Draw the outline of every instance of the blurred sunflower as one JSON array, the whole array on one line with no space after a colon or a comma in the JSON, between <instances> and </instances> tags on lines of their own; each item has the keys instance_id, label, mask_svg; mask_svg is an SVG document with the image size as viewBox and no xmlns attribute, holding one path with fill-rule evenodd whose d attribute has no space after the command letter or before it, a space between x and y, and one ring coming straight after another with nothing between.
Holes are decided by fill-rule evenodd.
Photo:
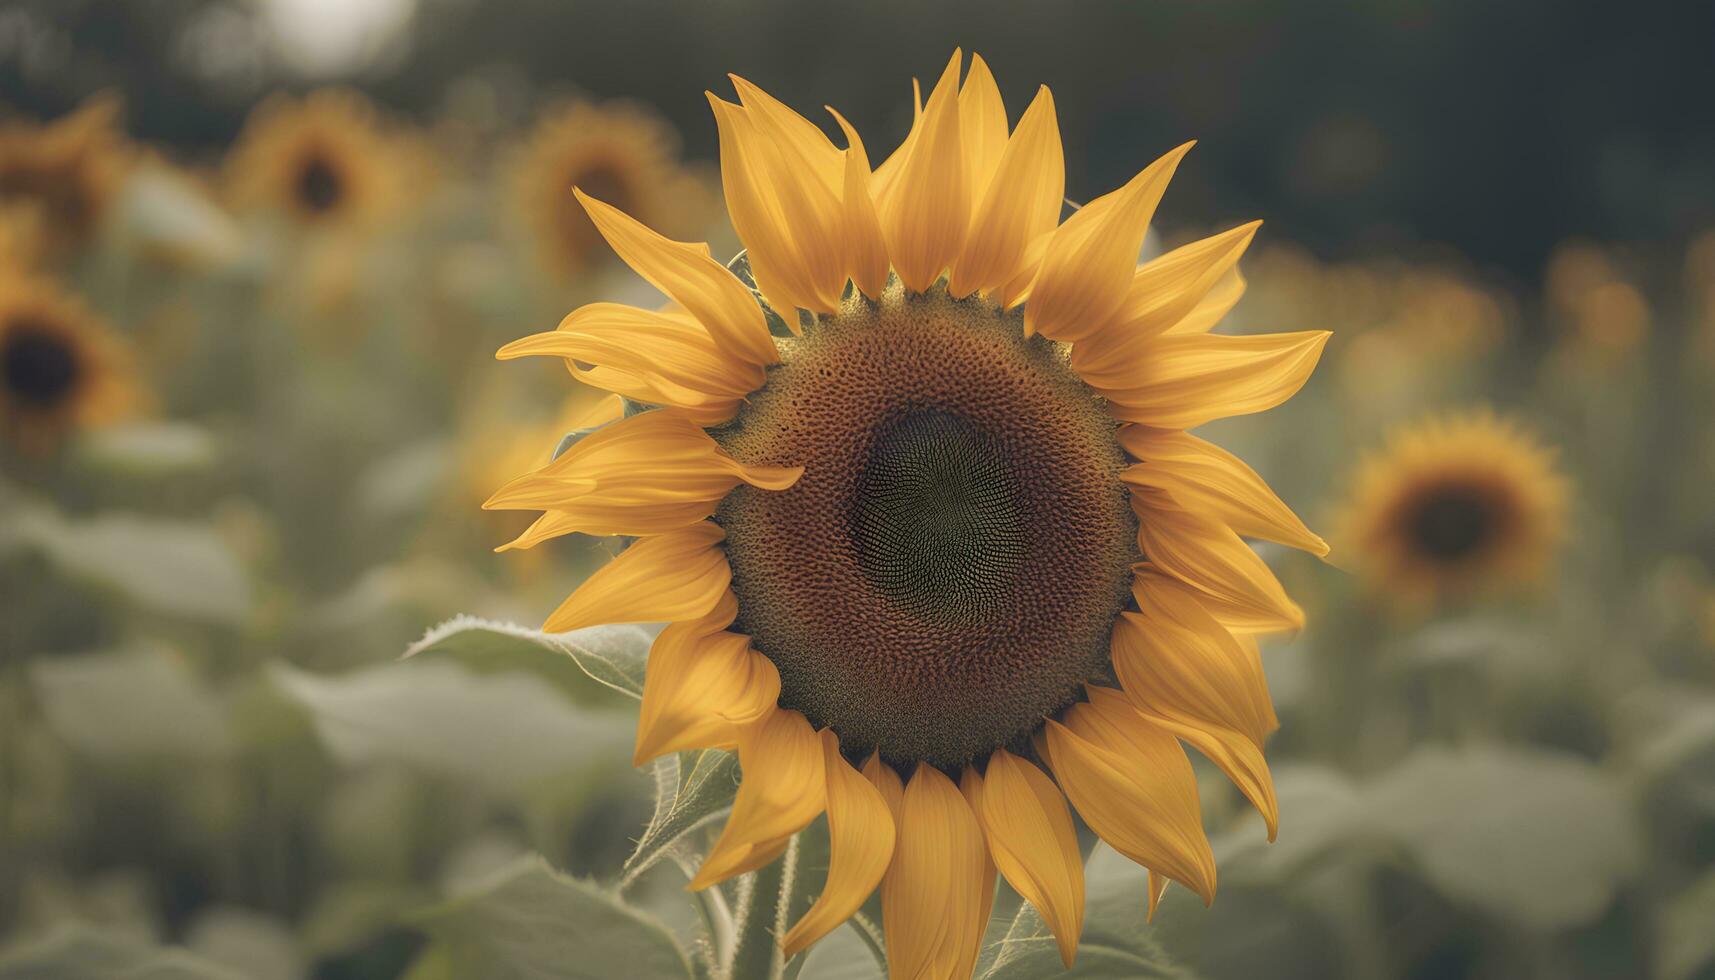
<instances>
[{"instance_id":1,"label":"blurred sunflower","mask_svg":"<svg viewBox=\"0 0 1715 980\"><path fill-rule=\"evenodd\" d=\"M507 483L486 506L547 511L512 547L572 532L639 537L548 618L550 631L610 622L670 621L650 651L636 761L702 745L736 749L744 774L730 819L691 884L698 889L772 862L824 810L833 848L825 890L781 942L790 956L844 922L879 885L892 976L967 977L977 957L998 871L1043 914L1071 963L1083 917L1082 863L1068 799L1096 833L1150 871L1151 909L1169 878L1212 900L1216 873L1183 740L1221 766L1275 829L1277 807L1261 744L1276 726L1253 635L1301 626L1302 614L1240 534L1325 553L1324 544L1237 458L1182 431L1212 419L1270 409L1295 393L1314 368L1327 333L1221 337L1207 332L1240 297L1234 267L1257 227L1248 223L1136 266L1146 228L1188 143L1060 224L1065 172L1052 97L1044 87L1012 130L992 75L979 57L962 85L957 51L899 149L873 172L859 135L835 113L848 147L736 76L740 105L709 96L719 126L724 190L758 292L696 245L671 241L587 194L577 195L609 245L675 304L660 312L596 302L500 354L561 356L579 379L654 407L596 430L545 467Z\"/></svg>"},{"instance_id":2,"label":"blurred sunflower","mask_svg":"<svg viewBox=\"0 0 1715 980\"><path fill-rule=\"evenodd\" d=\"M383 129L374 107L362 96L346 90L319 90L298 101L281 95L266 100L253 112L227 162L227 178L237 205L288 215L301 226L323 228L359 228L369 226L395 212L402 202L407 169L400 142Z\"/></svg>"},{"instance_id":3,"label":"blurred sunflower","mask_svg":"<svg viewBox=\"0 0 1715 980\"><path fill-rule=\"evenodd\" d=\"M1341 550L1377 590L1411 606L1476 593L1493 586L1531 583L1543 576L1563 532L1568 489L1554 465L1552 453L1514 424L1483 412L1425 421L1395 433L1380 453L1369 458L1360 469L1342 523Z\"/></svg>"},{"instance_id":4,"label":"blurred sunflower","mask_svg":"<svg viewBox=\"0 0 1715 980\"><path fill-rule=\"evenodd\" d=\"M678 163L678 137L668 124L642 105L616 101L601 105L579 102L557 108L540 119L513 165L511 181L512 204L517 218L531 233L545 267L556 274L571 275L584 268L603 245L600 234L569 191L574 187L670 234L687 233L697 228L709 206L701 181Z\"/></svg>"},{"instance_id":5,"label":"blurred sunflower","mask_svg":"<svg viewBox=\"0 0 1715 980\"><path fill-rule=\"evenodd\" d=\"M140 406L139 393L131 362L122 342L105 324L72 295L41 279L0 273L0 431L21 450L34 454L50 450L70 431L120 420Z\"/></svg>"},{"instance_id":6,"label":"blurred sunflower","mask_svg":"<svg viewBox=\"0 0 1715 980\"><path fill-rule=\"evenodd\" d=\"M75 112L49 125L14 120L0 126L0 206L27 211L39 227L37 242L48 257L57 258L88 244L95 236L116 195L133 155L128 142L118 128L120 102L115 96L104 95L93 97Z\"/></svg>"}]
</instances>

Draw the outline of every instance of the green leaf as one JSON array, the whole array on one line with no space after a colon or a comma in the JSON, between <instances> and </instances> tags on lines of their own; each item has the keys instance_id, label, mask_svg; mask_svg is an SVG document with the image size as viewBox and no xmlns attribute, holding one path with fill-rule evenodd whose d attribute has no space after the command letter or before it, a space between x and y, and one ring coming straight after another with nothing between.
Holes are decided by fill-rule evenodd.
<instances>
[{"instance_id":1,"label":"green leaf","mask_svg":"<svg viewBox=\"0 0 1715 980\"><path fill-rule=\"evenodd\" d=\"M1086 861L1086 919L1074 966L1065 969L1053 936L1046 924L1028 903L1021 905L991 967L983 975L983 980L1045 980L1050 977L1083 980L1147 980L1151 978L1189 979L1194 974L1174 962L1158 945L1146 920L1147 872L1100 842Z\"/></svg>"},{"instance_id":2,"label":"green leaf","mask_svg":"<svg viewBox=\"0 0 1715 980\"><path fill-rule=\"evenodd\" d=\"M1441 749L1421 751L1381 777L1368 791L1372 817L1413 857L1429 881L1443 893L1502 919L1545 930L1565 928L1591 921L1607 907L1618 884L1637 869L1642 853L1634 816L1620 790L1592 766L1574 757L1538 751L1489 748L1453 752Z\"/></svg>"},{"instance_id":3,"label":"green leaf","mask_svg":"<svg viewBox=\"0 0 1715 980\"><path fill-rule=\"evenodd\" d=\"M78 442L79 461L92 469L137 476L156 476L207 470L217 462L218 448L208 429L186 422L164 421L147 421L93 430Z\"/></svg>"},{"instance_id":4,"label":"green leaf","mask_svg":"<svg viewBox=\"0 0 1715 980\"><path fill-rule=\"evenodd\" d=\"M524 673L477 674L450 660L381 665L337 677L320 676L275 664L270 673L282 691L308 709L318 734L336 758L351 766L387 761L477 787L499 796L517 794L590 766L610 764L629 752L634 721L629 714L579 709L539 677Z\"/></svg>"},{"instance_id":5,"label":"green leaf","mask_svg":"<svg viewBox=\"0 0 1715 980\"><path fill-rule=\"evenodd\" d=\"M686 980L691 977L690 963L663 926L594 885L555 872L538 856L515 861L469 892L412 917L413 922L440 944L454 966L451 975L496 980Z\"/></svg>"},{"instance_id":6,"label":"green leaf","mask_svg":"<svg viewBox=\"0 0 1715 980\"><path fill-rule=\"evenodd\" d=\"M432 650L475 659L489 656L516 655L519 651L544 652L567 656L590 678L607 687L641 700L647 651L653 637L649 631L636 625L599 626L562 634L550 634L517 625L460 615L428 631L424 637L405 650L406 659Z\"/></svg>"},{"instance_id":7,"label":"green leaf","mask_svg":"<svg viewBox=\"0 0 1715 980\"><path fill-rule=\"evenodd\" d=\"M151 648L87 654L39 660L29 666L31 680L49 729L80 752L106 761L133 761L143 759L207 760L228 757L234 749L233 735L222 704L183 660L164 650Z\"/></svg>"},{"instance_id":8,"label":"green leaf","mask_svg":"<svg viewBox=\"0 0 1715 980\"><path fill-rule=\"evenodd\" d=\"M252 605L249 579L240 561L211 528L201 524L116 514L81 520L66 519L44 507L31 506L18 510L11 531L20 541L36 547L61 574L113 592L139 607L163 614L194 620L231 624L245 620Z\"/></svg>"},{"instance_id":9,"label":"green leaf","mask_svg":"<svg viewBox=\"0 0 1715 980\"><path fill-rule=\"evenodd\" d=\"M859 925L850 924L836 930L820 941L805 954L788 965L787 978L793 977L793 965L797 965L797 980L884 980L883 968L872 954Z\"/></svg>"},{"instance_id":10,"label":"green leaf","mask_svg":"<svg viewBox=\"0 0 1715 980\"><path fill-rule=\"evenodd\" d=\"M152 947L132 938L106 934L83 927L63 927L44 940L0 956L0 980L246 980L240 975L201 959L183 949Z\"/></svg>"},{"instance_id":11,"label":"green leaf","mask_svg":"<svg viewBox=\"0 0 1715 980\"><path fill-rule=\"evenodd\" d=\"M1258 887L1284 884L1296 878L1309 864L1336 848L1351 849L1358 841L1383 846L1382 829L1376 824L1362 791L1343 774L1322 766L1302 763L1281 765L1273 774L1283 827L1275 844L1268 843L1257 822L1246 820L1241 826L1212 839L1223 887Z\"/></svg>"},{"instance_id":12,"label":"green leaf","mask_svg":"<svg viewBox=\"0 0 1715 980\"><path fill-rule=\"evenodd\" d=\"M738 787L738 769L736 756L714 748L663 756L650 766L656 789L656 802L654 812L634 851L624 865L621 887L627 886L670 852L672 848L690 832L716 819L730 808Z\"/></svg>"},{"instance_id":13,"label":"green leaf","mask_svg":"<svg viewBox=\"0 0 1715 980\"><path fill-rule=\"evenodd\" d=\"M1715 964L1715 930L1709 927L1715 920L1715 871L1711 871L1664 905L1659 932L1659 974L1662 980L1686 980L1708 965Z\"/></svg>"}]
</instances>

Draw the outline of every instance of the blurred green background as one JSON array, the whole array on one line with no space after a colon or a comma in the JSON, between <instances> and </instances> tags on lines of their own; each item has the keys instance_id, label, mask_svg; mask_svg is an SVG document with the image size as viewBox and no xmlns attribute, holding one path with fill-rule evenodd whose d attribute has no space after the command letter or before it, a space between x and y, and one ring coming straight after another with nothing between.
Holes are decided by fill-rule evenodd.
<instances>
[{"instance_id":1,"label":"blurred green background","mask_svg":"<svg viewBox=\"0 0 1715 980\"><path fill-rule=\"evenodd\" d=\"M610 550L578 535L523 554L491 554L523 524L477 507L502 480L544 460L592 401L556 365L494 362L492 350L598 298L647 303L648 291L555 208L580 151L661 227L730 255L704 92L743 74L803 112L834 104L878 147L890 148L910 124L910 80L934 75L955 45L985 56L1015 118L1039 83L1055 91L1074 202L1103 193L1185 138L1199 140L1161 207L1151 251L1258 216L1267 221L1244 266L1250 290L1224 330L1334 330L1317 376L1282 410L1210 426L1206 435L1250 461L1337 548L1332 563L1264 549L1311 625L1263 649L1283 727L1270 746L1283 813L1276 845L1223 782L1204 779L1204 811L1221 865L1221 896L1210 911L1177 891L1146 929L1138 876L1092 857L1092 908L1103 894L1146 977L1715 978L1715 99L1715 4L1389 1L815 4L732 0L592 4L546 0L8 0L0 20L0 317L63 319L107 389L50 418L11 400L0 446L0 979L142 976L276 980L543 976L517 964L560 958L570 976L651 976L639 960L600 960L603 936L539 928L625 907L606 938L642 951L693 943L700 927L668 848L638 855L663 774L629 767L633 702L590 679L551 637L468 624L429 635L423 656L396 662L427 628L461 614L534 625ZM1452 599L1393 596L1336 533L1352 523L1357 469L1400 426L1490 406L1552 450L1570 493L1555 547L1521 589L1474 582ZM877 976L860 942L842 931L809 956L805 980ZM276 170L320 153L337 173L337 206L305 206L303 175ZM640 635L592 634L584 658Z\"/></svg>"}]
</instances>

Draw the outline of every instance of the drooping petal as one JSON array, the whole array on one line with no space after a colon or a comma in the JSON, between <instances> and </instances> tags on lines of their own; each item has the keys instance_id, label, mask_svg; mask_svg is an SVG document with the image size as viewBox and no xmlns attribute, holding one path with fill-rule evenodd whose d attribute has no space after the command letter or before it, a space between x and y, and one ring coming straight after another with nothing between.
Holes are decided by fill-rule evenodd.
<instances>
[{"instance_id":1,"label":"drooping petal","mask_svg":"<svg viewBox=\"0 0 1715 980\"><path fill-rule=\"evenodd\" d=\"M1181 247L1136 269L1125 300L1108 325L1090 334L1073 349L1072 365L1093 386L1124 387L1130 383L1137 358L1148 356L1148 345L1195 310L1198 304L1230 273L1250 243L1260 222L1254 222Z\"/></svg>"},{"instance_id":2,"label":"drooping petal","mask_svg":"<svg viewBox=\"0 0 1715 980\"><path fill-rule=\"evenodd\" d=\"M1139 573L1132 592L1140 613L1123 613L1115 623L1112 644L1113 663L1118 677L1132 701L1143 710L1231 727L1259 746L1277 726L1260 662L1203 607L1201 598L1193 589L1151 568Z\"/></svg>"},{"instance_id":3,"label":"drooping petal","mask_svg":"<svg viewBox=\"0 0 1715 980\"><path fill-rule=\"evenodd\" d=\"M956 298L999 287L1025 272L1027 254L1032 242L1041 241L1044 249L1062 208L1065 182L1064 159L1052 97L1046 86L1041 88L1007 143L985 194L978 202L965 244L949 280L949 289Z\"/></svg>"},{"instance_id":4,"label":"drooping petal","mask_svg":"<svg viewBox=\"0 0 1715 980\"><path fill-rule=\"evenodd\" d=\"M1310 531L1259 475L1234 454L1184 431L1156 429L1128 424L1120 428L1120 444L1141 463L1122 472L1121 479L1132 485L1165 491L1184 506L1213 514L1241 535L1277 542L1322 556L1328 553L1328 543Z\"/></svg>"},{"instance_id":5,"label":"drooping petal","mask_svg":"<svg viewBox=\"0 0 1715 980\"><path fill-rule=\"evenodd\" d=\"M819 733L824 757L830 849L829 867L823 891L802 918L788 932L781 944L788 959L838 927L860 908L881 881L891 861L895 842L894 816L880 790L844 760L837 736L826 728Z\"/></svg>"},{"instance_id":6,"label":"drooping petal","mask_svg":"<svg viewBox=\"0 0 1715 980\"><path fill-rule=\"evenodd\" d=\"M1025 308L1025 332L1040 332L1053 339L1074 343L1107 325L1121 309L1127 297L1149 222L1180 160L1193 144L1186 143L1157 160L1117 191L1091 202L1060 226L1048 246Z\"/></svg>"},{"instance_id":7,"label":"drooping petal","mask_svg":"<svg viewBox=\"0 0 1715 980\"><path fill-rule=\"evenodd\" d=\"M1291 398L1308 379L1330 334L1325 330L1292 333L1236 336L1211 334L1162 336L1142 346L1123 377L1113 376L1090 384L1110 400L1110 412L1120 419L1161 428L1188 429L1216 419L1265 411Z\"/></svg>"},{"instance_id":8,"label":"drooping petal","mask_svg":"<svg viewBox=\"0 0 1715 980\"><path fill-rule=\"evenodd\" d=\"M898 833L892 861L882 885L883 925L887 948L890 977L951 980L981 942L981 893L987 859L981 829L959 789L933 766L920 765L902 794L897 810Z\"/></svg>"},{"instance_id":9,"label":"drooping petal","mask_svg":"<svg viewBox=\"0 0 1715 980\"><path fill-rule=\"evenodd\" d=\"M692 619L711 612L731 583L731 570L718 543L726 536L720 527L705 521L678 531L641 538L604 566L593 572L548 618L542 629L548 632L564 632L605 623L665 622Z\"/></svg>"},{"instance_id":10,"label":"drooping petal","mask_svg":"<svg viewBox=\"0 0 1715 980\"><path fill-rule=\"evenodd\" d=\"M968 186L973 210L980 204L1008 140L1008 122L1004 104L994 78L983 58L973 53L971 65L959 94L959 114L962 147L967 161Z\"/></svg>"},{"instance_id":11,"label":"drooping petal","mask_svg":"<svg viewBox=\"0 0 1715 980\"><path fill-rule=\"evenodd\" d=\"M1234 632L1264 632L1299 629L1304 621L1302 610L1290 600L1267 564L1225 523L1196 511L1186 509L1162 493L1133 492L1132 505L1139 518L1139 543L1147 560L1161 571L1196 590L1212 616Z\"/></svg>"},{"instance_id":12,"label":"drooping petal","mask_svg":"<svg viewBox=\"0 0 1715 980\"><path fill-rule=\"evenodd\" d=\"M1176 738L1137 714L1116 691L1111 696L1121 699L1118 707L1106 697L1097 705L1098 688L1091 688L1092 701L1069 709L1065 725L1051 719L1044 724L1050 764L1071 802L1091 828L1121 854L1190 888L1207 902L1212 901L1215 885L1215 860L1201 826L1194 774Z\"/></svg>"},{"instance_id":13,"label":"drooping petal","mask_svg":"<svg viewBox=\"0 0 1715 980\"><path fill-rule=\"evenodd\" d=\"M557 330L524 337L501 348L496 357L503 360L526 356L559 356L575 363L572 373L597 385L618 380L621 393L640 401L680 408L703 424L716 424L731 418L743 397L761 386L767 377L762 366L738 357L721 346L698 321L685 314L659 313L613 303L595 303L582 307L565 318Z\"/></svg>"},{"instance_id":14,"label":"drooping petal","mask_svg":"<svg viewBox=\"0 0 1715 980\"><path fill-rule=\"evenodd\" d=\"M820 740L803 715L787 709L776 709L760 720L740 729L738 751L743 778L727 823L689 886L694 891L761 866L778 854L780 842L802 829L824 811L826 799L824 757Z\"/></svg>"},{"instance_id":15,"label":"drooping petal","mask_svg":"<svg viewBox=\"0 0 1715 980\"><path fill-rule=\"evenodd\" d=\"M594 199L579 190L573 191L599 231L622 260L701 323L724 348L759 365L773 364L779 360L762 311L749 289L710 255L706 246L673 241L660 235L610 205Z\"/></svg>"},{"instance_id":16,"label":"drooping petal","mask_svg":"<svg viewBox=\"0 0 1715 980\"><path fill-rule=\"evenodd\" d=\"M1064 796L1050 778L1037 767L1001 748L990 756L978 813L996 866L1012 887L1036 908L1055 935L1065 966L1072 966L1081 932L1085 891L1082 860L1072 819Z\"/></svg>"},{"instance_id":17,"label":"drooping petal","mask_svg":"<svg viewBox=\"0 0 1715 980\"><path fill-rule=\"evenodd\" d=\"M920 127L916 127L896 174L875 187L878 216L892 265L907 289L925 292L958 256L968 227L971 207L966 164L961 143L958 86L961 52L956 51L928 100Z\"/></svg>"},{"instance_id":18,"label":"drooping petal","mask_svg":"<svg viewBox=\"0 0 1715 980\"><path fill-rule=\"evenodd\" d=\"M1162 876L1153 870L1149 870L1147 876L1147 903L1146 922L1152 923L1159 906L1160 902L1166 891L1169 881L1166 877Z\"/></svg>"},{"instance_id":19,"label":"drooping petal","mask_svg":"<svg viewBox=\"0 0 1715 980\"><path fill-rule=\"evenodd\" d=\"M634 758L636 766L669 752L700 748L733 748L739 743L739 730L773 712L780 690L780 678L771 661L751 648L748 637L724 631L737 615L737 599L728 590L710 613L697 619L669 624L653 641L647 663Z\"/></svg>"},{"instance_id":20,"label":"drooping petal","mask_svg":"<svg viewBox=\"0 0 1715 980\"><path fill-rule=\"evenodd\" d=\"M886 285L890 264L873 197L868 157L860 136L846 119L830 107L830 111L846 136L848 144L844 154L842 196L845 224L847 273L860 290L872 299L878 299Z\"/></svg>"},{"instance_id":21,"label":"drooping petal","mask_svg":"<svg viewBox=\"0 0 1715 980\"><path fill-rule=\"evenodd\" d=\"M709 94L720 136L722 181L729 213L746 250L758 286L773 307L788 312L800 307L825 314L837 310L845 279L842 233L844 217L837 192L823 182L821 149L833 151L819 130L778 103L759 101L759 90L735 77L735 82L757 107L731 105ZM824 147L816 148L797 126L807 126Z\"/></svg>"},{"instance_id":22,"label":"drooping petal","mask_svg":"<svg viewBox=\"0 0 1715 980\"><path fill-rule=\"evenodd\" d=\"M965 767L958 785L984 836L984 868L979 889L980 907L976 917L979 941L969 947L954 975L958 977L970 977L981 950L980 937L986 933L994 901L998 871L992 851L987 845L987 830L982 826L981 812L983 793L983 777L972 767Z\"/></svg>"},{"instance_id":23,"label":"drooping petal","mask_svg":"<svg viewBox=\"0 0 1715 980\"><path fill-rule=\"evenodd\" d=\"M725 453L695 422L671 410L655 410L627 418L591 433L543 468L508 482L483 505L488 509L543 509L559 514L556 533L578 530L593 534L655 534L687 526L708 517L721 498L739 482L775 491L793 485L802 469L743 465Z\"/></svg>"}]
</instances>

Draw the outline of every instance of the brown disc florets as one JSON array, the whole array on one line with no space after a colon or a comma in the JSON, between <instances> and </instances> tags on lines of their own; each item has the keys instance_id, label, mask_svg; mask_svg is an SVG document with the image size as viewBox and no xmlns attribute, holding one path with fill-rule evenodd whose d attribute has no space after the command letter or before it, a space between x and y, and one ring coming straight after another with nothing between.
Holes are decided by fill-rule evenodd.
<instances>
[{"instance_id":1,"label":"brown disc florets","mask_svg":"<svg viewBox=\"0 0 1715 980\"><path fill-rule=\"evenodd\" d=\"M877 304L854 293L837 316L823 318L783 346L783 360L734 421L713 435L742 462L804 467L804 477L785 492L760 492L741 485L718 511L741 612L734 629L747 634L782 674L781 703L836 731L848 751L880 750L889 761L957 765L1022 739L1107 669L1112 623L1127 601L1137 528L1119 472L1125 464L1111 418L1051 340L1023 337L1021 319L977 300L951 300L942 289L908 297L896 283Z\"/></svg>"}]
</instances>

